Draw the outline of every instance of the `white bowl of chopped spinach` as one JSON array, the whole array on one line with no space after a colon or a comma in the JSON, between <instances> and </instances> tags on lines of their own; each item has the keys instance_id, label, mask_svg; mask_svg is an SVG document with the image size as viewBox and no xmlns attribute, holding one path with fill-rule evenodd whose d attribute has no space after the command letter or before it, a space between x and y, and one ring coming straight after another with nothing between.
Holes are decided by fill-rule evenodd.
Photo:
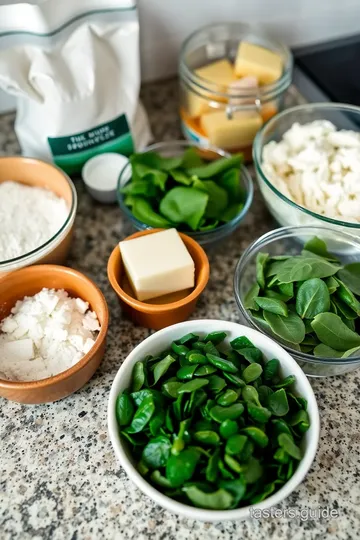
<instances>
[{"instance_id":1,"label":"white bowl of chopped spinach","mask_svg":"<svg viewBox=\"0 0 360 540\"><path fill-rule=\"evenodd\" d=\"M274 506L296 489L307 473L314 459L319 439L319 415L314 393L303 371L285 350L271 339L258 331L235 323L218 320L198 320L172 325L148 337L130 353L117 373L111 389L108 407L108 429L116 456L132 481L154 501L172 512L203 521L234 520L250 517L250 508L266 508Z\"/></svg>"},{"instance_id":2,"label":"white bowl of chopped spinach","mask_svg":"<svg viewBox=\"0 0 360 540\"><path fill-rule=\"evenodd\" d=\"M242 154L231 155L221 150L213 148L204 149L194 143L183 141L172 141L153 144L142 152L133 154L119 176L117 194L119 206L137 229L174 227L192 237L202 245L210 244L224 239L238 227L249 209L253 198L253 183L248 170L244 167Z\"/></svg>"},{"instance_id":3,"label":"white bowl of chopped spinach","mask_svg":"<svg viewBox=\"0 0 360 540\"><path fill-rule=\"evenodd\" d=\"M353 235L327 227L306 226L280 228L264 235L249 246L240 259L236 268L234 280L235 297L241 314L241 320L275 339L296 359L307 375L321 377L346 373L360 367L360 242Z\"/></svg>"}]
</instances>

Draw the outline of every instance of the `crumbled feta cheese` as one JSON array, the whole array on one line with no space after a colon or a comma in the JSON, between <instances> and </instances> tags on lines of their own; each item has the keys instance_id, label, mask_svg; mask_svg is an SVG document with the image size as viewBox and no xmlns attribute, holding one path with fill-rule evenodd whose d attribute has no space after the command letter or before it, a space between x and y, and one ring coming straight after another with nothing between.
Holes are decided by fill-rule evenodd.
<instances>
[{"instance_id":1,"label":"crumbled feta cheese","mask_svg":"<svg viewBox=\"0 0 360 540\"><path fill-rule=\"evenodd\" d=\"M301 125L296 123L283 135L283 139L279 142L272 141L265 145L263 152L263 169L270 182L289 199L314 212L334 219L356 223L360 223L360 133L352 131L342 130L338 131L330 121L318 120L313 122Z\"/></svg>"},{"instance_id":2,"label":"crumbled feta cheese","mask_svg":"<svg viewBox=\"0 0 360 540\"><path fill-rule=\"evenodd\" d=\"M67 292L62 290L44 289L31 297L26 297L22 300L17 302L11 311L11 315L5 318L0 324L0 377L15 380L25 381L38 380L50 377L68 369L79 361L94 345L97 333L101 329L95 312L89 310L89 304L81 299L69 297Z\"/></svg>"}]
</instances>

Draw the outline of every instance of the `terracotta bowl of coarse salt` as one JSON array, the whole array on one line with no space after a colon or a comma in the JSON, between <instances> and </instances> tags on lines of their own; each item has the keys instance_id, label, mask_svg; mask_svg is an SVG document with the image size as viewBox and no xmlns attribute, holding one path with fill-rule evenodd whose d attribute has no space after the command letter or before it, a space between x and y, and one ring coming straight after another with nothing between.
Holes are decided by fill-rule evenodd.
<instances>
[{"instance_id":1,"label":"terracotta bowl of coarse salt","mask_svg":"<svg viewBox=\"0 0 360 540\"><path fill-rule=\"evenodd\" d=\"M27 266L35 264L64 264L70 248L77 205L77 196L75 188L69 177L59 168L49 163L36 159L18 156L0 157L0 276L8 272Z\"/></svg>"},{"instance_id":2,"label":"terracotta bowl of coarse salt","mask_svg":"<svg viewBox=\"0 0 360 540\"><path fill-rule=\"evenodd\" d=\"M37 265L11 272L0 279L0 396L16 402L31 404L51 402L61 399L80 389L94 374L104 355L109 316L107 303L99 288L86 276L70 268L54 265ZM29 346L32 351L29 355Z\"/></svg>"}]
</instances>

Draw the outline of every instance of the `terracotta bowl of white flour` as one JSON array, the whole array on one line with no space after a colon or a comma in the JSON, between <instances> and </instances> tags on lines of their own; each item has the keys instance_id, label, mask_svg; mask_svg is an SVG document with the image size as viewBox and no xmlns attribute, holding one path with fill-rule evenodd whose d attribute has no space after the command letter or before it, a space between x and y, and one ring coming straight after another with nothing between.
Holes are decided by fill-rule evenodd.
<instances>
[{"instance_id":1,"label":"terracotta bowl of white flour","mask_svg":"<svg viewBox=\"0 0 360 540\"><path fill-rule=\"evenodd\" d=\"M0 275L29 265L46 263L62 264L66 260L70 247L77 205L77 196L75 188L71 180L62 170L51 164L35 159L17 156L0 157Z\"/></svg>"}]
</instances>

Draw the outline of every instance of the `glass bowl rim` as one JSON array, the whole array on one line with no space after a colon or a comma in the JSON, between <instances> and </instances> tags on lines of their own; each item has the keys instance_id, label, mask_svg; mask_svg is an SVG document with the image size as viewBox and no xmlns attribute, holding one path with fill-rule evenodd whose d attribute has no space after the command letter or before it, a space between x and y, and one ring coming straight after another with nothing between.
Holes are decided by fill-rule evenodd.
<instances>
[{"instance_id":1,"label":"glass bowl rim","mask_svg":"<svg viewBox=\"0 0 360 540\"><path fill-rule=\"evenodd\" d=\"M325 357L316 357L312 355L298 351L289 347L276 338L275 334L270 334L254 321L243 304L240 294L239 287L241 271L248 265L249 257L254 254L256 249L261 247L265 241L274 240L278 241L283 239L284 233L291 232L297 232L300 237L301 231L309 232L314 229L321 229L330 234L334 234L334 230L330 227L318 226L314 225L312 226L287 226L272 230L266 233L251 243L245 250L237 262L234 274L233 285L234 294L236 303L241 314L245 319L247 324L251 324L256 329L279 343L290 355L295 356L308 363L317 364L332 364L349 365L358 363L360 360L360 356L354 356L347 358ZM351 241L360 248L360 243L354 235L341 231L337 231L338 234Z\"/></svg>"},{"instance_id":2,"label":"glass bowl rim","mask_svg":"<svg viewBox=\"0 0 360 540\"><path fill-rule=\"evenodd\" d=\"M77 207L77 192L73 182L67 173L58 166L53 163L40 159L36 158L36 161L52 166L56 169L63 175L69 186L71 191L71 203L68 215L62 225L51 238L49 238L46 242L35 248L31 251L13 258L12 259L0 260L0 271L7 271L6 266L19 262L23 262L31 264L28 259L38 254L42 255L40 252L51 245L54 241L60 237L63 232L67 229L69 224L71 224L75 216ZM20 157L26 160L26 156L16 156ZM9 269L11 272L13 269Z\"/></svg>"},{"instance_id":3,"label":"glass bowl rim","mask_svg":"<svg viewBox=\"0 0 360 540\"><path fill-rule=\"evenodd\" d=\"M352 105L333 103L309 103L295 106L284 110L270 118L261 128L257 133L254 140L252 153L254 166L256 172L270 189L281 199L293 207L321 221L338 226L342 226L351 229L360 229L360 224L334 219L314 212L292 201L282 193L269 181L262 168L261 163L263 144L262 140L265 130L272 126L276 127L276 123L288 114L295 113L309 109L315 109L320 110L329 109L333 111L345 111L358 114L360 120L360 107Z\"/></svg>"},{"instance_id":4,"label":"glass bowl rim","mask_svg":"<svg viewBox=\"0 0 360 540\"><path fill-rule=\"evenodd\" d=\"M291 83L291 75L293 67L293 56L291 51L287 45L275 39L260 25L250 24L240 21L225 21L223 22L211 23L195 30L184 40L181 47L179 57L179 65L180 75L182 74L193 84L200 87L202 91L210 91L220 98L227 97L237 97L239 94L235 92L224 92L215 88L216 84L209 84L209 81L200 76L195 74L193 70L189 68L184 59L188 48L195 37L205 31L210 31L222 27L229 27L241 31L245 31L262 36L277 47L284 53L286 60L284 66L284 70L280 78L272 83L261 86L260 96L271 94L278 91L285 91ZM248 97L258 97L259 93L255 92ZM247 97L242 92L240 97Z\"/></svg>"},{"instance_id":5,"label":"glass bowl rim","mask_svg":"<svg viewBox=\"0 0 360 540\"><path fill-rule=\"evenodd\" d=\"M209 235L214 235L219 232L231 232L234 226L241 222L248 212L253 200L254 192L254 187L251 175L249 171L245 165L241 164L240 169L241 173L241 177L244 181L244 186L246 190L246 198L243 209L230 221L207 231L185 231L179 228L178 231L188 235L196 240L209 237ZM172 146L180 148L194 147L200 150L206 151L206 150L217 153L220 157L231 157L231 154L214 146L209 145L203 146L194 142L183 140L170 140L152 144L144 148L139 153L164 150L168 146ZM118 203L121 209L133 223L142 228L155 228L137 219L125 204L124 199L120 191L120 186L122 178L128 167L131 167L130 160L122 169L119 174L116 192Z\"/></svg>"}]
</instances>

